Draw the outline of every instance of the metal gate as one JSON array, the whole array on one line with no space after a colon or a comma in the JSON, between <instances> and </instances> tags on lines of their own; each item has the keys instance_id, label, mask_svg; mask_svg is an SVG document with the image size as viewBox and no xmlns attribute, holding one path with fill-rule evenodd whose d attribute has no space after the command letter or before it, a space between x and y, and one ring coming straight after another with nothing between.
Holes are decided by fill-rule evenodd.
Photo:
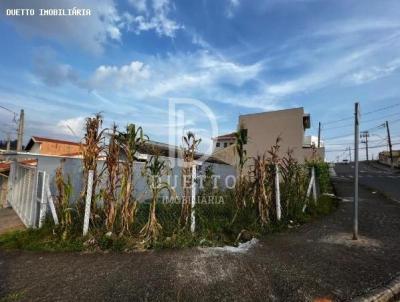
<instances>
[{"instance_id":1,"label":"metal gate","mask_svg":"<svg viewBox=\"0 0 400 302\"><path fill-rule=\"evenodd\" d=\"M28 227L35 227L37 224L37 220L38 206L36 200L37 175L36 171L36 167L27 166L17 162L13 162L11 166L8 191L9 195L8 201L23 223Z\"/></svg>"}]
</instances>

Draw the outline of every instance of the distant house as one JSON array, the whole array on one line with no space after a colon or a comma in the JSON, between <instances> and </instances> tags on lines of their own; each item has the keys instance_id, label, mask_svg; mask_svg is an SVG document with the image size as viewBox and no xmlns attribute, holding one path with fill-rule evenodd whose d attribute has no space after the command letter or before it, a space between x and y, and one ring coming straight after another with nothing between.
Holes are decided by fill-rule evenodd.
<instances>
[{"instance_id":1,"label":"distant house","mask_svg":"<svg viewBox=\"0 0 400 302\"><path fill-rule=\"evenodd\" d=\"M182 148L164 143L155 141L149 140L142 146L140 146L136 155L137 160L148 160L150 156L155 155L163 156L169 158L182 158ZM226 164L226 162L220 159L216 158L212 156L207 156L201 153L196 152L194 156L194 160L204 159L207 163Z\"/></svg>"},{"instance_id":2,"label":"distant house","mask_svg":"<svg viewBox=\"0 0 400 302\"><path fill-rule=\"evenodd\" d=\"M27 152L44 155L49 155L70 156L76 156L81 154L81 145L80 143L63 140L34 136L32 136L27 145L25 151Z\"/></svg>"},{"instance_id":3,"label":"distant house","mask_svg":"<svg viewBox=\"0 0 400 302\"><path fill-rule=\"evenodd\" d=\"M390 151L383 151L379 153L379 162L386 165L391 165ZM400 167L400 150L394 150L392 151L393 159L393 166L396 167Z\"/></svg>"},{"instance_id":4,"label":"distant house","mask_svg":"<svg viewBox=\"0 0 400 302\"><path fill-rule=\"evenodd\" d=\"M314 136L310 135L308 136L304 136L303 144L303 148L304 147L306 148L311 146L318 147L318 136ZM320 140L319 145L320 143L320 147L324 147L324 141L322 140Z\"/></svg>"},{"instance_id":5,"label":"distant house","mask_svg":"<svg viewBox=\"0 0 400 302\"><path fill-rule=\"evenodd\" d=\"M323 147L317 148L317 137L304 136L306 129L310 128L310 115L305 113L303 108L297 108L267 112L243 115L239 115L238 127L240 126L244 128L247 134L247 142L244 147L249 158L266 153L275 143L277 138L281 137L279 155L281 158L291 149L293 157L302 164L304 161L313 157L318 157L324 160L325 152ZM234 145L234 137L231 132L230 134L217 137L214 142L216 147L213 156L231 164L236 164L236 157ZM218 148L216 144L221 141L224 137L231 139L226 141L229 145Z\"/></svg>"},{"instance_id":6,"label":"distant house","mask_svg":"<svg viewBox=\"0 0 400 302\"><path fill-rule=\"evenodd\" d=\"M223 149L234 144L235 142L235 132L219 136L212 138L213 142L213 146L215 151Z\"/></svg>"}]
</instances>

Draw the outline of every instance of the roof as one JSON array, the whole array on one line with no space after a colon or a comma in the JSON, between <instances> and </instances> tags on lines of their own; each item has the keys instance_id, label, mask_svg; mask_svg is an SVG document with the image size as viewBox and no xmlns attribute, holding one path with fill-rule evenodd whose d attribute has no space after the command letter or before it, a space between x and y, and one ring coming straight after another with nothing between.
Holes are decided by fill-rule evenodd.
<instances>
[{"instance_id":1,"label":"roof","mask_svg":"<svg viewBox=\"0 0 400 302\"><path fill-rule=\"evenodd\" d=\"M141 153L151 155L157 155L169 157L171 155L177 158L182 156L182 149L176 146L170 145L165 143L153 141L150 140L145 143L145 145L140 147L138 151ZM227 163L219 159L215 158L211 156L206 156L206 162L212 163L227 164ZM204 154L196 152L195 157L194 155L195 160L199 159L204 156Z\"/></svg>"},{"instance_id":2,"label":"roof","mask_svg":"<svg viewBox=\"0 0 400 302\"><path fill-rule=\"evenodd\" d=\"M230 133L222 135L212 138L214 140L220 140L235 139L235 132L231 132L233 133Z\"/></svg>"},{"instance_id":3,"label":"roof","mask_svg":"<svg viewBox=\"0 0 400 302\"><path fill-rule=\"evenodd\" d=\"M304 113L304 107L295 107L293 108L282 109L278 110L270 111L259 112L247 114L243 114L239 115L239 119L241 117L253 116L258 115L273 114L283 112L294 111L303 110L303 115L310 115L306 113Z\"/></svg>"},{"instance_id":4,"label":"roof","mask_svg":"<svg viewBox=\"0 0 400 302\"><path fill-rule=\"evenodd\" d=\"M27 145L25 149L26 150L30 150L32 147L34 143L41 143L46 142L71 145L77 146L80 146L81 144L77 142L68 141L64 140L49 138L34 136L32 136Z\"/></svg>"},{"instance_id":5,"label":"roof","mask_svg":"<svg viewBox=\"0 0 400 302\"><path fill-rule=\"evenodd\" d=\"M8 172L10 169L11 162L0 162L0 172ZM29 165L36 164L37 160L35 159L29 159L25 160L18 162L22 164Z\"/></svg>"}]
</instances>

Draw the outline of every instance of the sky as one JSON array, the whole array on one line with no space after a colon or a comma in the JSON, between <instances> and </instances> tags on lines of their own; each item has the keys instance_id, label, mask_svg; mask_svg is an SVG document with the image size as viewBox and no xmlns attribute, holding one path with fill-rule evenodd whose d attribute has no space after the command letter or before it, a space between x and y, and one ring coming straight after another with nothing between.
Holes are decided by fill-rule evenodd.
<instances>
[{"instance_id":1,"label":"sky","mask_svg":"<svg viewBox=\"0 0 400 302\"><path fill-rule=\"evenodd\" d=\"M395 149L399 149L400 135L400 1L304 0L101 0L31 0L1 0L0 5L0 105L14 112L25 109L25 140L34 135L79 140L85 118L97 112L102 112L105 118L104 126L109 127L114 122L121 127L131 122L142 126L151 139L168 143L169 124L168 113L171 102L202 102L211 110L217 120L219 134L235 131L239 115L302 106L311 116L312 126L307 135L317 135L319 121L322 125L322 138L326 144L327 160L347 159L349 154L345 149L352 145L354 102L361 102L361 130L370 130L370 155L376 157L379 150L387 149L386 128L380 126L388 119ZM91 9L91 16L38 16L6 16L6 10L16 8L63 8L70 9L74 7ZM185 106L184 129L194 130L207 143L211 138L209 122L205 114L195 106ZM0 107L0 138L5 138L9 132L15 137L14 114ZM365 158L365 150L360 151L361 158Z\"/></svg>"}]
</instances>

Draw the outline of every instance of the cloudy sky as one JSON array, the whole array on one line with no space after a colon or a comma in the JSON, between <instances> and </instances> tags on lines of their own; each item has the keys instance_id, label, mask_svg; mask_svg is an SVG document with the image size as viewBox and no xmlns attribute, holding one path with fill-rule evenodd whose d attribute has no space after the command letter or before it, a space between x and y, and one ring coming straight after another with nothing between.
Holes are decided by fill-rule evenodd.
<instances>
[{"instance_id":1,"label":"cloudy sky","mask_svg":"<svg viewBox=\"0 0 400 302\"><path fill-rule=\"evenodd\" d=\"M26 114L26 137L37 135L74 139L80 135L84 118L99 111L104 112L106 127L113 121L122 126L129 122L140 123L152 139L167 142L168 128L168 106L171 101L188 100L201 101L208 105L217 118L219 133L235 130L239 114L302 106L311 114L312 127L307 133L316 135L318 122L322 123L329 159L348 156L343 150L350 144L352 137L352 117L355 100L360 102L362 111L362 130L371 130L371 154L385 148L385 128L377 127L386 120L390 121L394 143L400 143L400 1L248 0L58 0L1 0L0 5L0 105L17 112L24 107ZM91 16L65 16L61 17L29 16L5 16L6 8L91 8ZM186 110L184 122L185 127L194 129L207 141L210 135L208 122L203 114L194 108ZM0 108L1 137L16 128L12 114Z\"/></svg>"}]
</instances>

